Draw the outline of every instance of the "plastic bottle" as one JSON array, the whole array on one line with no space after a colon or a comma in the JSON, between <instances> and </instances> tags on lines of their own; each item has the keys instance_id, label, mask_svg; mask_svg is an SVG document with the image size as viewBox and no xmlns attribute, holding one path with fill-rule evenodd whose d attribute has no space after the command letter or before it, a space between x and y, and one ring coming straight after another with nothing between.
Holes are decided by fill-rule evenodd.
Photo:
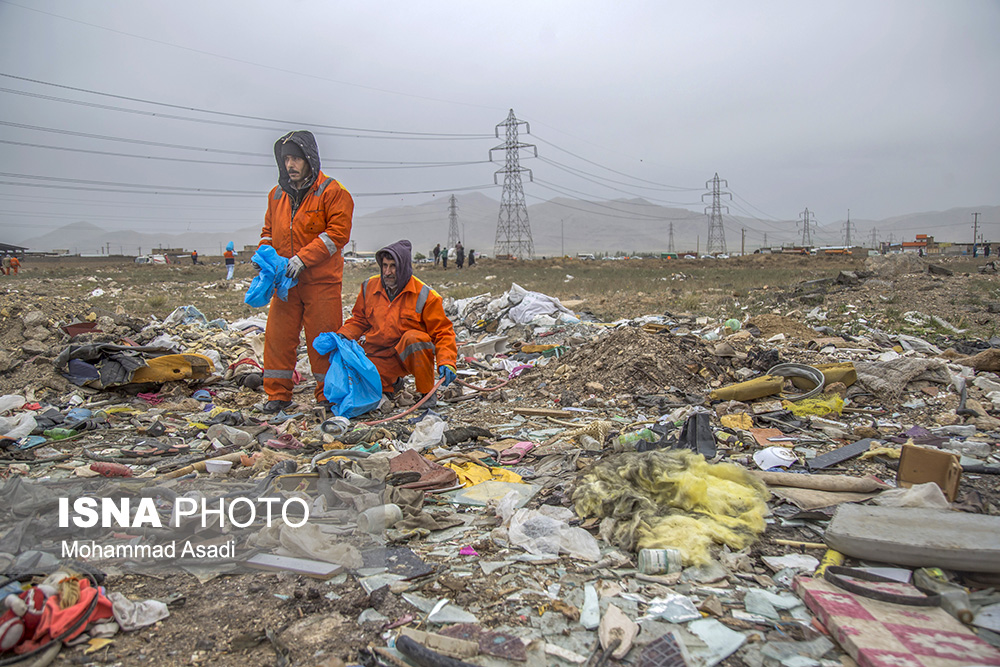
<instances>
[{"instance_id":1,"label":"plastic bottle","mask_svg":"<svg viewBox=\"0 0 1000 667\"><path fill-rule=\"evenodd\" d=\"M45 437L51 440L63 440L77 435L77 431L70 429L58 427L46 430L42 433Z\"/></svg>"},{"instance_id":2,"label":"plastic bottle","mask_svg":"<svg viewBox=\"0 0 1000 667\"><path fill-rule=\"evenodd\" d=\"M971 625L974 615L970 607L968 592L963 587L946 581L944 573L939 568L921 568L913 572L913 584L926 591L930 591L940 594L942 599L941 608L963 623Z\"/></svg>"}]
</instances>

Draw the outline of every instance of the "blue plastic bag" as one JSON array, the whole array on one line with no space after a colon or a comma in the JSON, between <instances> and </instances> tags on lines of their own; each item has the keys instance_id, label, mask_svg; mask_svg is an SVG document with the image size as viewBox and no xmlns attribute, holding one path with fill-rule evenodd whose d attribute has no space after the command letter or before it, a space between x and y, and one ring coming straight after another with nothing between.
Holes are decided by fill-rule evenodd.
<instances>
[{"instance_id":1,"label":"blue plastic bag","mask_svg":"<svg viewBox=\"0 0 1000 667\"><path fill-rule=\"evenodd\" d=\"M283 301L287 300L288 289L297 284L297 279L290 279L285 276L288 259L277 254L273 247L266 245L261 245L250 260L260 267L259 273L252 281L245 296L245 303L253 307L262 307L268 304L275 293Z\"/></svg>"},{"instance_id":2,"label":"blue plastic bag","mask_svg":"<svg viewBox=\"0 0 1000 667\"><path fill-rule=\"evenodd\" d=\"M382 397L381 380L376 367L366 356L362 347L355 341L347 339L334 333L322 333L313 340L313 348L321 354L329 355L330 366L325 376L324 395L331 405L331 410L335 415L350 418L366 413L377 407Z\"/></svg>"}]
</instances>

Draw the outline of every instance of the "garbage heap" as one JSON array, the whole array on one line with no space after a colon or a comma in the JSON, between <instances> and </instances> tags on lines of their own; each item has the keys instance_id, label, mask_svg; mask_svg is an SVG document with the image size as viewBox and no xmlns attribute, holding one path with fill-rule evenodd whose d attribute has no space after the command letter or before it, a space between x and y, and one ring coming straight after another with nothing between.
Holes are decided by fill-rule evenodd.
<instances>
[{"instance_id":1,"label":"garbage heap","mask_svg":"<svg viewBox=\"0 0 1000 667\"><path fill-rule=\"evenodd\" d=\"M49 328L43 344L8 357L7 393L0 398L0 551L7 613L0 620L3 659L36 651L95 652L120 662L241 664L250 659L296 664L514 664L769 665L900 664L1000 664L1000 504L998 500L1000 351L981 341L889 333L870 326L810 327L817 317L696 318L669 314L598 323L554 299L513 286L508 292L447 303L461 341L460 380L431 410L390 405L352 420L336 420L312 406L308 368L301 368L297 406L273 416L257 412L262 320L210 321L189 305L162 322L59 322L25 312L21 329Z\"/></svg>"}]
</instances>

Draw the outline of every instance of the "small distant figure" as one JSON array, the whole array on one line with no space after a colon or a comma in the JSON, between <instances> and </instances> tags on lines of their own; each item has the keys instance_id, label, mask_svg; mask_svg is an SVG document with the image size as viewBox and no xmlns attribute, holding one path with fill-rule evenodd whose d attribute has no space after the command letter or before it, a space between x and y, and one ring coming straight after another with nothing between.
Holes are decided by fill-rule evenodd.
<instances>
[{"instance_id":1,"label":"small distant figure","mask_svg":"<svg viewBox=\"0 0 1000 667\"><path fill-rule=\"evenodd\" d=\"M10 269L16 277L17 273L18 275L20 265L20 261L16 255L10 258Z\"/></svg>"},{"instance_id":2,"label":"small distant figure","mask_svg":"<svg viewBox=\"0 0 1000 667\"><path fill-rule=\"evenodd\" d=\"M988 258L991 254L991 245L992 244L988 243L984 246L984 256Z\"/></svg>"},{"instance_id":3,"label":"small distant figure","mask_svg":"<svg viewBox=\"0 0 1000 667\"><path fill-rule=\"evenodd\" d=\"M2 263L0 263L0 271L4 275L10 275L11 269L11 257L5 254L2 259Z\"/></svg>"},{"instance_id":4,"label":"small distant figure","mask_svg":"<svg viewBox=\"0 0 1000 667\"><path fill-rule=\"evenodd\" d=\"M447 248L443 248L441 252L442 265L444 270L447 270L448 256L449 252Z\"/></svg>"},{"instance_id":5,"label":"small distant figure","mask_svg":"<svg viewBox=\"0 0 1000 667\"><path fill-rule=\"evenodd\" d=\"M197 265L198 263L198 254L197 250L192 250L191 255L191 257L193 265Z\"/></svg>"},{"instance_id":6,"label":"small distant figure","mask_svg":"<svg viewBox=\"0 0 1000 667\"><path fill-rule=\"evenodd\" d=\"M464 247L461 242L458 242L455 247L456 253L456 264L458 269L461 270L463 267L465 259L465 252Z\"/></svg>"},{"instance_id":7,"label":"small distant figure","mask_svg":"<svg viewBox=\"0 0 1000 667\"><path fill-rule=\"evenodd\" d=\"M918 248L918 255L919 257L923 257L924 255L924 250L921 246L921 248Z\"/></svg>"},{"instance_id":8,"label":"small distant figure","mask_svg":"<svg viewBox=\"0 0 1000 667\"><path fill-rule=\"evenodd\" d=\"M475 249L470 249L468 256L468 267L471 269L475 264Z\"/></svg>"},{"instance_id":9,"label":"small distant figure","mask_svg":"<svg viewBox=\"0 0 1000 667\"><path fill-rule=\"evenodd\" d=\"M224 259L227 270L227 274L226 281L233 279L235 264L234 243L231 240L227 245L224 255Z\"/></svg>"},{"instance_id":10,"label":"small distant figure","mask_svg":"<svg viewBox=\"0 0 1000 667\"><path fill-rule=\"evenodd\" d=\"M440 259L441 251L440 242L434 248L432 252L434 260L434 266L436 267L438 264Z\"/></svg>"}]
</instances>

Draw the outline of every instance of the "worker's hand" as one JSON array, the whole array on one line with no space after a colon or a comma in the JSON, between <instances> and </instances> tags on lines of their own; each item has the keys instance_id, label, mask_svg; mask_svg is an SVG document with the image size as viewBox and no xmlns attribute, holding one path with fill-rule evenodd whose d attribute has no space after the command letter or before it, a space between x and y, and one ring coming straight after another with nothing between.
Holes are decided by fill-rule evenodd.
<instances>
[{"instance_id":1,"label":"worker's hand","mask_svg":"<svg viewBox=\"0 0 1000 667\"><path fill-rule=\"evenodd\" d=\"M456 379L456 371L454 367L449 365L442 365L438 367L438 373L439 377L444 378L443 386L447 387L450 384Z\"/></svg>"},{"instance_id":2,"label":"worker's hand","mask_svg":"<svg viewBox=\"0 0 1000 667\"><path fill-rule=\"evenodd\" d=\"M301 259L297 255L292 257L289 261L285 272L285 276L290 279L296 279L297 277L305 267L305 266Z\"/></svg>"}]
</instances>

